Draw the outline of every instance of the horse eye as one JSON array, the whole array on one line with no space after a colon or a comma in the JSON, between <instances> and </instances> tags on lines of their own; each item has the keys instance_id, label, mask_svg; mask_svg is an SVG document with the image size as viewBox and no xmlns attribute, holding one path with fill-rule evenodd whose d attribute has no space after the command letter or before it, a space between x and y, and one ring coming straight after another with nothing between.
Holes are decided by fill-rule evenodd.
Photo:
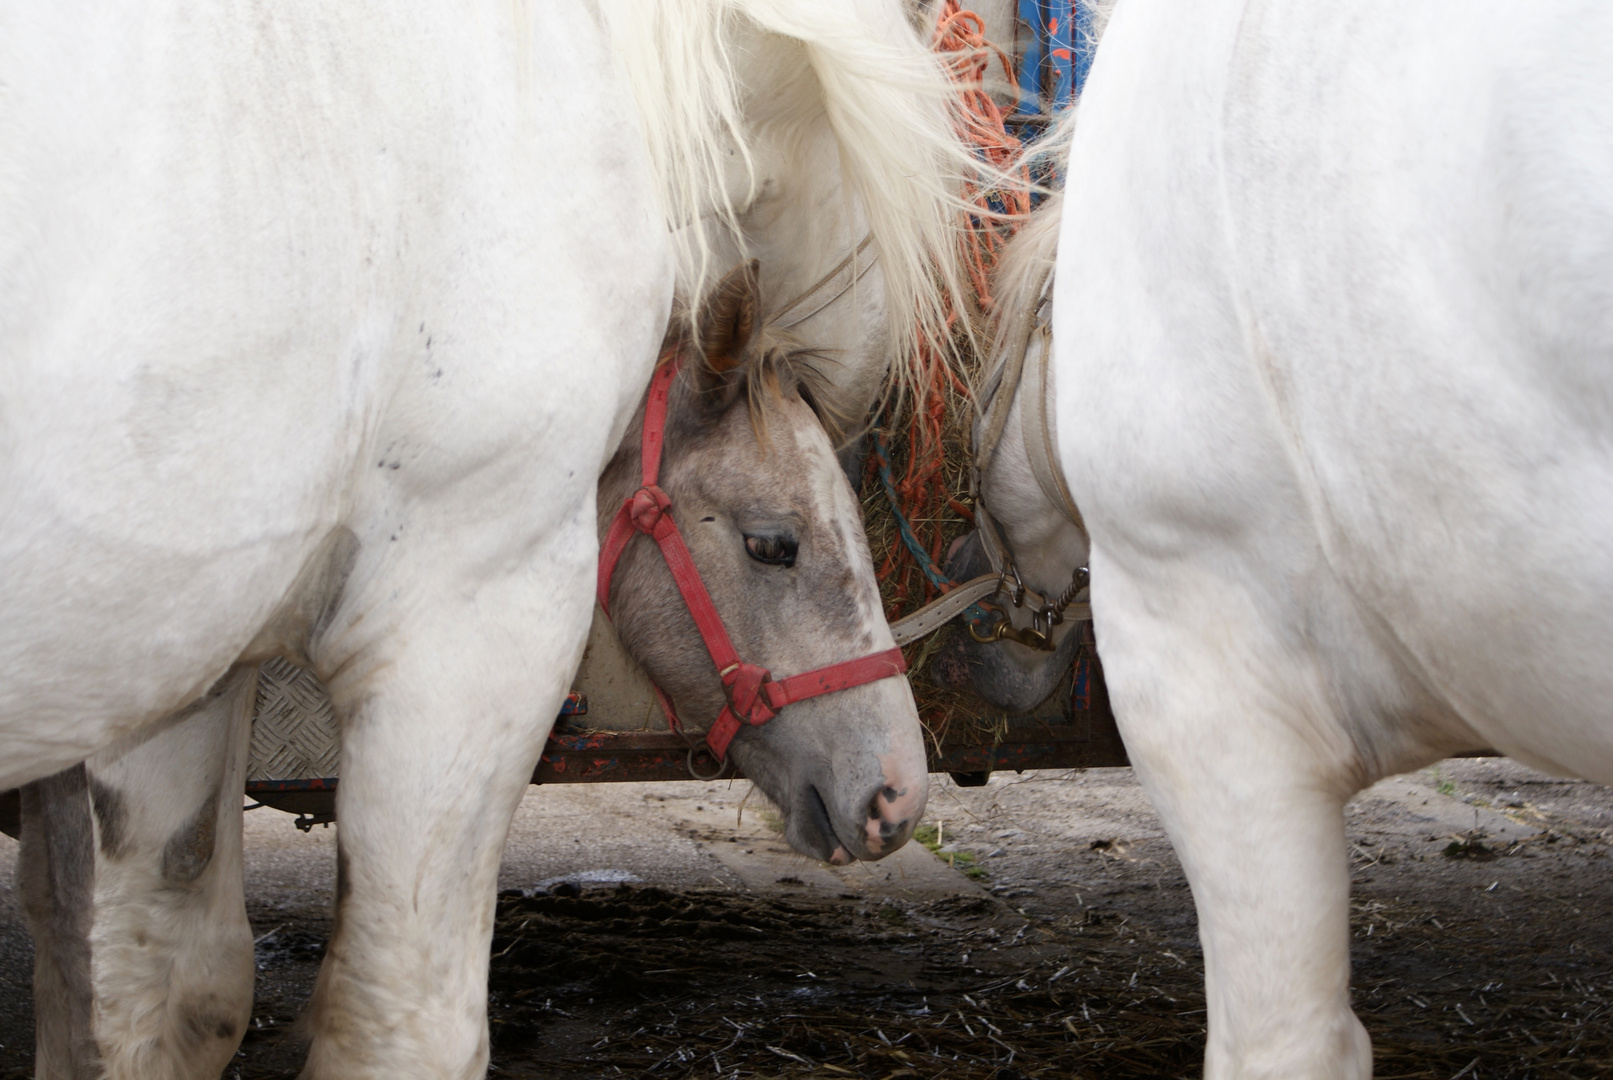
<instances>
[{"instance_id":1,"label":"horse eye","mask_svg":"<svg viewBox=\"0 0 1613 1080\"><path fill-rule=\"evenodd\" d=\"M757 535L745 535L745 544L748 555L755 560L766 564L793 567L797 552L797 543L793 538L779 536Z\"/></svg>"}]
</instances>

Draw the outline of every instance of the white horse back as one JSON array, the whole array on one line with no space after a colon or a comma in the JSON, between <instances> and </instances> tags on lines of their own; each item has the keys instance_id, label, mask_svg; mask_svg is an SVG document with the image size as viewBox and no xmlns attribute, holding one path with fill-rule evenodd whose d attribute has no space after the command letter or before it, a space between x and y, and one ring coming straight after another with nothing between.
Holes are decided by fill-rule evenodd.
<instances>
[{"instance_id":1,"label":"white horse back","mask_svg":"<svg viewBox=\"0 0 1613 1080\"><path fill-rule=\"evenodd\" d=\"M49 772L195 697L235 662L339 528L356 534L359 575L382 565L390 538L444 525L409 517L418 495L460 491L467 514L498 490L513 543L562 523L589 543L593 481L652 359L670 288L670 261L632 111L591 16L574 3L542 20L505 5L350 4L252 9L144 5L96 19L30 8L0 26L0 124L10 164L0 182L0 567L0 736L9 751L0 788Z\"/></svg>"},{"instance_id":2,"label":"white horse back","mask_svg":"<svg viewBox=\"0 0 1613 1080\"><path fill-rule=\"evenodd\" d=\"M1075 135L1058 278L1060 424L1066 468L1094 531L1094 604L1103 633L1103 563L1123 607L1150 593L1285 659L1277 668L1346 720L1348 749L1376 773L1455 749L1489 746L1559 771L1613 780L1613 668L1604 655L1613 632L1613 183L1613 16L1597 5L1331 4L1308 2L1197 5L1192 20L1139 4L1118 6ZM1110 631L1128 633L1119 609Z\"/></svg>"}]
</instances>

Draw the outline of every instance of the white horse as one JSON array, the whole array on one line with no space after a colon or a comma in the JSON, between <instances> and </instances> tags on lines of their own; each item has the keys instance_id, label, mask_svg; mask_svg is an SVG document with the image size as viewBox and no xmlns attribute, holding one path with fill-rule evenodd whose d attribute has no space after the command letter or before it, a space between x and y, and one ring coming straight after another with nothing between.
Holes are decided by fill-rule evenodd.
<instances>
[{"instance_id":1,"label":"white horse","mask_svg":"<svg viewBox=\"0 0 1613 1080\"><path fill-rule=\"evenodd\" d=\"M1110 692L1128 752L1177 849L1193 889L1205 954L1208 1009L1207 1079L1369 1077L1370 1040L1349 1006L1348 876L1342 805L1363 786L1456 752L1490 747L1551 772L1613 782L1613 663L1613 296L1613 14L1606 6L1217 0L1191 5L1119 4L1078 107L1058 240L1052 310L1058 460L1091 537L1089 545L1033 485L1025 458L983 487L1033 588L1056 589L1090 553L1092 608Z\"/></svg>"},{"instance_id":2,"label":"white horse","mask_svg":"<svg viewBox=\"0 0 1613 1080\"><path fill-rule=\"evenodd\" d=\"M0 117L14 171L0 188L0 447L0 747L0 788L29 783L27 835L49 858L26 892L51 936L42 949L41 1075L214 1076L233 1053L250 1009L251 943L239 895L239 791L251 663L279 653L318 669L344 722L337 921L311 1018L308 1076L475 1076L486 1062L485 977L495 875L505 830L575 668L590 619L596 480L635 410L663 334L675 276L698 285L736 230L761 245L790 199L768 200L768 145L808 147L785 171L820 177L826 238L848 244L866 221L888 303L886 349L940 324L931 286L951 270L952 180L966 157L949 124L943 79L897 1L806 5L688 0L651 7L615 0L550 9L361 5L257 14L160 6L89 22L55 11L0 16ZM778 290L821 276L838 243L777 250ZM775 83L730 62L761 40L797 62L796 78ZM869 731L868 753L906 742ZM923 764L893 760L897 787ZM666 224L696 227L669 243Z\"/></svg>"}]
</instances>

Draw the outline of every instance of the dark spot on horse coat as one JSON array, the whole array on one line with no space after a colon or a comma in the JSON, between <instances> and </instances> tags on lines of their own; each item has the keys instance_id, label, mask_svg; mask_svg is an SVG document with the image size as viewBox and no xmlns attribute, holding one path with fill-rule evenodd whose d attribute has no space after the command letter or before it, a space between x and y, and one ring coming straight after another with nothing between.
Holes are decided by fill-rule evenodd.
<instances>
[{"instance_id":1,"label":"dark spot on horse coat","mask_svg":"<svg viewBox=\"0 0 1613 1080\"><path fill-rule=\"evenodd\" d=\"M218 811L218 795L215 791L182 827L171 836L164 848L162 859L162 877L169 884L182 885L191 883L204 871L211 861L214 851Z\"/></svg>"},{"instance_id":2,"label":"dark spot on horse coat","mask_svg":"<svg viewBox=\"0 0 1613 1080\"><path fill-rule=\"evenodd\" d=\"M938 654L932 662L931 677L939 685L945 688L956 690L968 690L972 680L972 667L965 656L959 653Z\"/></svg>"},{"instance_id":3,"label":"dark spot on horse coat","mask_svg":"<svg viewBox=\"0 0 1613 1080\"><path fill-rule=\"evenodd\" d=\"M128 811L121 793L90 776L88 783L91 804L99 830L99 845L101 853L109 859L119 859L127 853L129 841L127 835Z\"/></svg>"},{"instance_id":4,"label":"dark spot on horse coat","mask_svg":"<svg viewBox=\"0 0 1613 1080\"><path fill-rule=\"evenodd\" d=\"M336 901L339 909L347 899L351 891L351 882L348 867L348 858L338 838L337 851L336 884Z\"/></svg>"},{"instance_id":5,"label":"dark spot on horse coat","mask_svg":"<svg viewBox=\"0 0 1613 1080\"><path fill-rule=\"evenodd\" d=\"M231 1039L236 1035L235 1023L231 1019L212 1011L205 1006L194 1006L186 1009L180 1028L186 1042L192 1046L198 1045L212 1038Z\"/></svg>"}]
</instances>

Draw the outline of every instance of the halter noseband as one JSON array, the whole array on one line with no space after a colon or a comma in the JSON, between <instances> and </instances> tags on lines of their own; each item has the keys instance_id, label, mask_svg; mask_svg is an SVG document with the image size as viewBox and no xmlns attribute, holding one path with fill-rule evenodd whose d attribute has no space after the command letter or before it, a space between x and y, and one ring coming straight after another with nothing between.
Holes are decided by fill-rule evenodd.
<instances>
[{"instance_id":1,"label":"halter noseband","mask_svg":"<svg viewBox=\"0 0 1613 1080\"><path fill-rule=\"evenodd\" d=\"M615 568L628 542L639 532L655 539L722 680L726 704L706 734L706 743L719 762L725 761L727 749L742 722L759 727L790 703L904 674L907 669L900 646L776 680L766 668L740 660L671 513L671 500L657 484L671 386L681 367L681 349L664 360L653 377L646 405L641 448L642 486L626 499L613 520L601 549L597 586L598 603L608 616L610 587ZM655 691L672 727L682 729L668 695L656 684Z\"/></svg>"}]
</instances>

